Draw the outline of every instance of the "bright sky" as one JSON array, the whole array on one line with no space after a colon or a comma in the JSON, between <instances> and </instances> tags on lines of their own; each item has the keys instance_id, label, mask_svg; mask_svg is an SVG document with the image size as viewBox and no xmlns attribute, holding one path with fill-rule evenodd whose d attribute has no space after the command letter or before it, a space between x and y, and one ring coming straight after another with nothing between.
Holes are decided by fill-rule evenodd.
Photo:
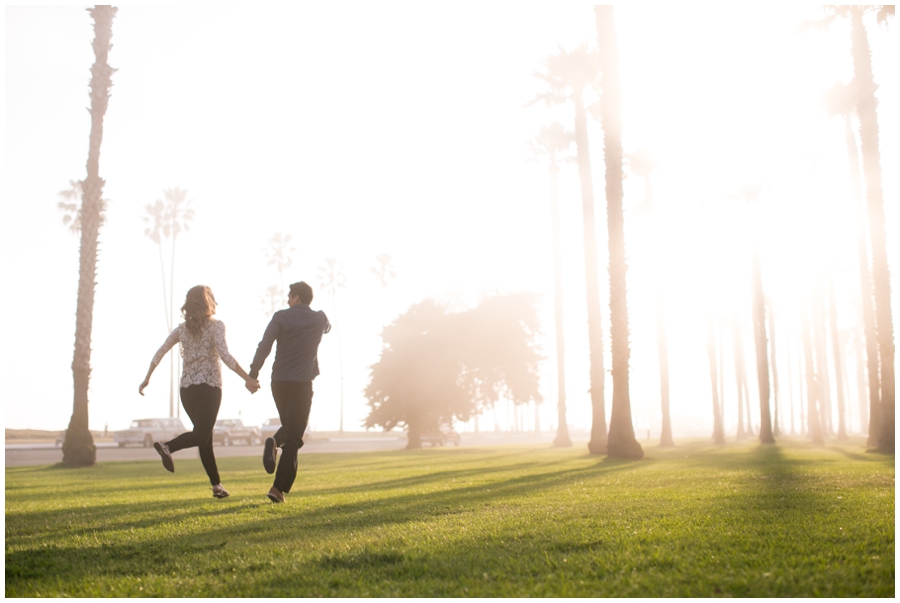
<instances>
[{"instance_id":1,"label":"bright sky","mask_svg":"<svg viewBox=\"0 0 900 603\"><path fill-rule=\"evenodd\" d=\"M168 362L159 367L144 398L136 393L152 356L166 335L158 251L143 234L144 207L172 186L187 189L197 217L176 248L175 293L179 308L189 287L203 283L214 290L231 351L246 370L268 320L259 299L279 276L265 261L266 240L275 232L291 234L296 251L285 281L308 280L318 293L312 307L324 309L341 332L345 429L358 429L368 410L362 392L380 348L381 291L370 271L379 252L392 254L399 277L386 289L385 312L388 321L427 296L469 306L485 294L527 289L543 293L545 325L542 427L556 424L548 185L545 169L528 160L524 142L553 119L572 127L570 108L523 107L542 87L530 74L558 47L597 41L590 3L395 3L314 3L248 10L247 6L122 6L113 24L113 86L99 162L109 206L102 236L94 319L90 417L92 429L123 429L131 419L168 414ZM659 430L659 409L651 260L660 257L669 331L674 432L712 432L704 312L749 314L747 258L753 224L758 224L766 289L788 316L821 264L836 273L842 326L853 327L855 252L848 227L854 218L842 122L825 118L817 104L821 91L852 76L848 26L837 22L828 33L797 33L799 22L821 16L820 8L801 5L765 11L747 4L712 9L665 5L617 7L625 152L650 148L661 166L652 183L660 216L656 229L631 211L644 197L643 183L630 177L625 186L633 360L631 386L635 428ZM92 25L84 7L7 7L5 11L5 155L4 228L6 428L63 429L71 414L78 240L63 227L56 202L70 180L84 178L88 144ZM580 194L575 166L566 166L560 176L564 241L569 424L590 429ZM897 232L898 84L896 22L887 30L867 21L876 76L889 239ZM341 385L337 339L331 334L323 340L311 425L315 430L338 429ZM263 390L252 397L226 367L221 418L239 416L252 425L277 414L268 389L271 356L262 372ZM604 313L608 322L602 130L594 121L590 125ZM327 257L339 258L348 278L334 305L315 277ZM757 215L728 199L742 184L766 183ZM756 376L748 354L752 397ZM892 268L900 270L893 246Z\"/></svg>"}]
</instances>

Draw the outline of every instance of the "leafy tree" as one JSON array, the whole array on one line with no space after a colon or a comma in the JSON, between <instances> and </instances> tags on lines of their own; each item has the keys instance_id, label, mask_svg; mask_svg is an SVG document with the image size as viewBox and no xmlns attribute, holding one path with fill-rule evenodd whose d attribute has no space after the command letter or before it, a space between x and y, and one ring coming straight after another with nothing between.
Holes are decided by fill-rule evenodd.
<instances>
[{"instance_id":1,"label":"leafy tree","mask_svg":"<svg viewBox=\"0 0 900 603\"><path fill-rule=\"evenodd\" d=\"M554 299L557 371L558 429L553 445L557 447L572 447L567 425L566 408L565 356L563 300L562 264L558 175L561 161L571 160L568 153L575 136L558 123L554 123L549 126L542 126L539 133L528 145L536 160L546 160L550 180L552 245L554 280Z\"/></svg>"},{"instance_id":2,"label":"leafy tree","mask_svg":"<svg viewBox=\"0 0 900 603\"><path fill-rule=\"evenodd\" d=\"M79 277L76 311L76 330L74 355L72 364L74 387L73 411L62 447L64 465L75 467L94 465L96 459L96 448L89 429L88 396L90 372L92 321L98 252L99 229L103 220L102 190L104 182L99 175L99 159L103 130L103 121L108 104L111 77L115 70L108 63L108 54L111 47L112 23L117 9L109 6L96 6L88 10L94 22L94 36L93 46L95 61L91 68L90 92L91 102L91 124L86 178L83 182L83 200L80 215L80 231L81 235Z\"/></svg>"},{"instance_id":3,"label":"leafy tree","mask_svg":"<svg viewBox=\"0 0 900 603\"><path fill-rule=\"evenodd\" d=\"M535 342L539 327L535 296L527 292L489 298L471 310L453 313L431 299L415 305L385 328L385 347L378 362L371 367L370 380L365 392L371 410L365 422L366 427L382 426L386 431L400 425L408 430L408 448L420 448L422 433L458 419L464 421L495 405L501 394L519 404L540 403L538 371L539 356Z\"/></svg>"},{"instance_id":4,"label":"leafy tree","mask_svg":"<svg viewBox=\"0 0 900 603\"><path fill-rule=\"evenodd\" d=\"M193 202L187 199L187 191L178 187L164 190L164 200L157 199L154 203L146 205L143 220L148 225L143 234L157 244L160 260L167 331L171 332L175 327L174 276L176 241L179 234L183 231L189 231L190 223L194 217L194 211L189 205ZM180 415L180 407L175 402L175 376L177 372L177 356L171 353L170 358L169 416L175 416L176 408ZM163 256L163 242L171 239L168 299L166 299L166 274Z\"/></svg>"},{"instance_id":5,"label":"leafy tree","mask_svg":"<svg viewBox=\"0 0 900 603\"><path fill-rule=\"evenodd\" d=\"M624 236L622 147L621 138L621 96L619 84L618 55L613 6L595 6L600 71L602 79L602 93L600 99L600 110L604 136L604 144L609 262L613 393L607 450L608 456L633 459L643 458L645 452L635 438L631 414L629 386L629 364L630 354L628 317L626 295L626 261Z\"/></svg>"},{"instance_id":6,"label":"leafy tree","mask_svg":"<svg viewBox=\"0 0 900 603\"><path fill-rule=\"evenodd\" d=\"M321 287L325 289L330 295L332 303L332 316L336 318L336 298L337 290L345 287L346 279L342 264L335 258L326 258L325 262L318 270L318 279ZM334 324L333 329L337 340L338 348L340 379L340 407L339 430L343 434L344 400L344 379L342 357L342 351L339 326Z\"/></svg>"},{"instance_id":7,"label":"leafy tree","mask_svg":"<svg viewBox=\"0 0 900 603\"><path fill-rule=\"evenodd\" d=\"M870 48L863 18L867 14L875 13L878 24L885 24L895 14L894 5L842 5L824 7L828 15L816 25L824 28L837 18L849 19L851 27L851 48L854 71L854 86L856 93L856 111L859 118L859 130L872 253L872 272L877 333L879 345L881 402L879 435L877 449L883 452L894 454L895 446L895 379L893 329L890 286L890 272L887 254L884 205L877 111L876 86L872 69Z\"/></svg>"},{"instance_id":8,"label":"leafy tree","mask_svg":"<svg viewBox=\"0 0 900 603\"><path fill-rule=\"evenodd\" d=\"M571 102L575 112L574 132L576 145L576 157L581 187L582 200L586 290L590 363L590 392L592 404L592 423L591 436L588 447L592 454L604 454L607 447L607 427L605 413L603 338L597 260L596 228L594 210L593 188L587 130L587 120L586 95L597 88L599 83L599 59L596 52L590 51L585 43L570 52L560 47L559 52L548 57L544 62L545 71L532 74L546 83L548 91L537 96L529 105L542 100L549 106Z\"/></svg>"}]
</instances>

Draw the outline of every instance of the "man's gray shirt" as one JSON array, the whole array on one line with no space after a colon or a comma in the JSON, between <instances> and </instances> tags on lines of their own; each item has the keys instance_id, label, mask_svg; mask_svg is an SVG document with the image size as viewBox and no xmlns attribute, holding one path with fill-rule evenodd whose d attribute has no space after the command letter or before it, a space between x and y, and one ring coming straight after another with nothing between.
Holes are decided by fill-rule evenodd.
<instances>
[{"instance_id":1,"label":"man's gray shirt","mask_svg":"<svg viewBox=\"0 0 900 603\"><path fill-rule=\"evenodd\" d=\"M278 341L271 380L276 381L311 382L319 373L317 357L317 349L323 334L330 331L331 326L324 312L311 310L309 305L298 303L293 306L275 313L266 329L250 367L249 377L256 379L275 341Z\"/></svg>"}]
</instances>

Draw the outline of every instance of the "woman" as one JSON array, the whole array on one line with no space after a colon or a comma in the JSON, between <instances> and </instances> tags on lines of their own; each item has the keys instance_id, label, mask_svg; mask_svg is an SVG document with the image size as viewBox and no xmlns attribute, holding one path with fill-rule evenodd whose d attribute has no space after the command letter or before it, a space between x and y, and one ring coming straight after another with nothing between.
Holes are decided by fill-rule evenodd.
<instances>
[{"instance_id":1,"label":"woman","mask_svg":"<svg viewBox=\"0 0 900 603\"><path fill-rule=\"evenodd\" d=\"M220 321L212 318L217 304L209 287L198 285L188 291L184 305L181 309L184 320L169 336L153 357L146 377L139 387L140 395L148 385L150 377L162 358L179 341L183 360L180 395L183 406L193 424L193 431L184 433L165 443L155 442L154 447L161 457L164 468L174 473L174 464L171 453L194 446L199 447L199 455L212 485L213 497L225 498L230 494L221 485L213 449L213 431L221 401L221 373L219 363L220 358L232 370L245 380L246 387L252 393L259 389L259 381L250 377L238 364L228 351L225 336L225 325Z\"/></svg>"}]
</instances>

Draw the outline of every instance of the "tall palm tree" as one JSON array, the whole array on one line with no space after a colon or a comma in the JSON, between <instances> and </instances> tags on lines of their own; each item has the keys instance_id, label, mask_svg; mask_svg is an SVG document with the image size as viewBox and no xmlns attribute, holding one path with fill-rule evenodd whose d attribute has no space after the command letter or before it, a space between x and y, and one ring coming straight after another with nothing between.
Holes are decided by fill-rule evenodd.
<instances>
[{"instance_id":1,"label":"tall palm tree","mask_svg":"<svg viewBox=\"0 0 900 603\"><path fill-rule=\"evenodd\" d=\"M828 306L827 310L828 316L828 326L832 336L831 338L833 358L835 373L835 382L838 411L838 425L837 436L838 440L847 440L847 434L845 420L844 375L844 355L842 350L840 334L837 319L836 297L834 287L833 277L829 274L827 284Z\"/></svg>"},{"instance_id":2,"label":"tall palm tree","mask_svg":"<svg viewBox=\"0 0 900 603\"><path fill-rule=\"evenodd\" d=\"M771 299L767 299L766 303L769 339L769 350L771 358L772 387L772 391L774 402L773 425L773 435L777 437L781 436L779 394L780 390L779 385L776 355L776 344L775 317L774 306Z\"/></svg>"},{"instance_id":3,"label":"tall palm tree","mask_svg":"<svg viewBox=\"0 0 900 603\"><path fill-rule=\"evenodd\" d=\"M90 109L91 121L87 175L83 183L83 199L81 211L81 233L79 279L76 310L76 327L74 355L72 364L74 387L73 411L62 446L64 466L92 466L96 460L96 448L89 429L88 396L90 373L92 322L98 253L99 229L103 220L102 190L104 182L99 175L99 158L103 132L103 122L108 103L111 77L115 70L108 63L108 54L111 47L112 23L117 9L109 6L96 6L88 10L94 22L94 36L93 46L95 61L91 69L90 91L91 105Z\"/></svg>"},{"instance_id":4,"label":"tall palm tree","mask_svg":"<svg viewBox=\"0 0 900 603\"><path fill-rule=\"evenodd\" d=\"M723 420L721 410L721 405L719 397L719 389L718 365L716 351L715 322L711 315L708 319L707 332L707 342L706 347L707 351L712 389L713 413L714 421L713 438L715 445L725 445L725 440Z\"/></svg>"},{"instance_id":5,"label":"tall palm tree","mask_svg":"<svg viewBox=\"0 0 900 603\"><path fill-rule=\"evenodd\" d=\"M190 206L192 201L187 199L187 191L178 187L164 190L164 200L157 199L154 203L145 205L146 214L143 219L148 226L143 233L157 244L160 257L163 285L164 303L165 301L165 265L163 261L163 242L171 238L168 301L166 308L167 330L171 331L176 323L174 300L174 275L176 243L179 233L188 231L195 214ZM170 358L169 416L175 416L176 411L175 396L175 376L178 370L176 355L172 354ZM177 407L179 414L181 407Z\"/></svg>"},{"instance_id":6,"label":"tall palm tree","mask_svg":"<svg viewBox=\"0 0 900 603\"><path fill-rule=\"evenodd\" d=\"M824 444L824 438L818 405L819 393L810 327L809 307L803 309L801 319L802 339L805 364L805 373L807 400L807 416L808 432L814 444Z\"/></svg>"},{"instance_id":7,"label":"tall palm tree","mask_svg":"<svg viewBox=\"0 0 900 603\"><path fill-rule=\"evenodd\" d=\"M841 116L844 122L845 140L857 218L856 238L859 270L860 304L863 326L865 360L868 388L868 446L876 446L879 438L881 394L880 389L878 335L876 330L872 280L869 258L865 203L862 197L862 181L859 162L859 151L853 129L853 117L856 107L856 92L854 86L837 82L823 94L822 103L826 113L829 117Z\"/></svg>"},{"instance_id":8,"label":"tall palm tree","mask_svg":"<svg viewBox=\"0 0 900 603\"><path fill-rule=\"evenodd\" d=\"M281 298L285 297L284 281L283 276L284 271L292 265L292 259L289 254L295 252L296 248L291 245L292 235L275 232L268 240L268 246L266 253L267 265L276 267L279 275L279 294Z\"/></svg>"},{"instance_id":9,"label":"tall palm tree","mask_svg":"<svg viewBox=\"0 0 900 603\"><path fill-rule=\"evenodd\" d=\"M385 322L385 303L386 289L391 280L397 278L397 273L393 263L393 259L391 255L387 253L380 253L375 258L375 265L370 268L370 272L376 279L381 289L381 324L383 330Z\"/></svg>"},{"instance_id":10,"label":"tall palm tree","mask_svg":"<svg viewBox=\"0 0 900 603\"><path fill-rule=\"evenodd\" d=\"M660 379L660 395L662 416L661 447L671 447L675 445L672 435L670 412L670 397L667 336L665 322L665 307L657 258L653 257L652 261L654 266L653 270L655 290L654 294L656 314L657 345ZM652 186L652 175L659 167L648 150L642 149L627 155L627 165L633 173L645 182L645 200L640 206L640 213L644 215L650 224L650 233L655 241L658 237L658 225L655 213L655 202Z\"/></svg>"},{"instance_id":11,"label":"tall palm tree","mask_svg":"<svg viewBox=\"0 0 900 603\"><path fill-rule=\"evenodd\" d=\"M767 327L765 298L763 287L761 265L759 250L758 238L755 234L752 238L752 261L751 272L752 312L760 405L760 424L759 437L762 443L775 443L772 425L770 407L770 384L769 377L770 365L768 355ZM749 206L751 211L754 211L764 187L760 184L743 185L738 193L738 197L744 200ZM749 399L748 404L748 425L749 423Z\"/></svg>"},{"instance_id":12,"label":"tall palm tree","mask_svg":"<svg viewBox=\"0 0 900 603\"><path fill-rule=\"evenodd\" d=\"M342 264L335 258L326 258L324 264L318 268L318 279L321 287L325 289L331 296L333 316L336 316L336 298L337 290L345 287L346 279ZM342 357L342 351L339 326L334 324L333 328L338 345L340 381L340 407L339 430L343 434L344 402L344 379Z\"/></svg>"},{"instance_id":13,"label":"tall palm tree","mask_svg":"<svg viewBox=\"0 0 900 603\"><path fill-rule=\"evenodd\" d=\"M644 457L643 449L635 438L631 414L629 383L629 360L630 356L628 315L626 297L626 272L627 268L624 236L622 147L621 140L621 100L614 10L613 6L595 6L600 71L602 80L602 93L600 99L600 110L604 135L604 145L609 263L613 394L607 450L610 457L637 459Z\"/></svg>"},{"instance_id":14,"label":"tall palm tree","mask_svg":"<svg viewBox=\"0 0 900 603\"><path fill-rule=\"evenodd\" d=\"M583 43L570 52L560 47L559 52L548 57L544 62L545 71L532 74L546 83L547 91L534 99L529 105L542 100L549 106L570 102L574 107L574 132L576 147L576 156L581 188L582 201L589 353L590 357L590 391L592 406L592 420L591 437L587 447L592 454L604 454L607 448L607 429L605 411L603 340L601 308L598 275L596 230L590 156L587 131L586 95L597 88L599 80L599 57Z\"/></svg>"},{"instance_id":15,"label":"tall palm tree","mask_svg":"<svg viewBox=\"0 0 900 603\"><path fill-rule=\"evenodd\" d=\"M854 87L856 91L856 111L859 118L859 131L869 224L869 231L872 254L872 273L881 376L880 426L877 447L882 452L893 453L895 448L895 380L893 326L890 286L890 272L887 254L884 203L880 158L876 90L872 68L870 47L863 19L866 14L875 13L878 24L885 24L894 14L894 5L824 6L828 16L818 24L825 27L836 18L848 18L851 26L851 48L854 72Z\"/></svg>"},{"instance_id":16,"label":"tall palm tree","mask_svg":"<svg viewBox=\"0 0 900 603\"><path fill-rule=\"evenodd\" d=\"M558 176L561 162L571 159L568 153L575 136L560 124L555 122L548 126L542 126L538 134L528 143L535 160L546 160L550 182L551 218L554 288L554 303L556 342L558 414L557 420L558 426L553 445L557 447L571 447L572 443L567 426L564 324L561 238Z\"/></svg>"}]
</instances>

